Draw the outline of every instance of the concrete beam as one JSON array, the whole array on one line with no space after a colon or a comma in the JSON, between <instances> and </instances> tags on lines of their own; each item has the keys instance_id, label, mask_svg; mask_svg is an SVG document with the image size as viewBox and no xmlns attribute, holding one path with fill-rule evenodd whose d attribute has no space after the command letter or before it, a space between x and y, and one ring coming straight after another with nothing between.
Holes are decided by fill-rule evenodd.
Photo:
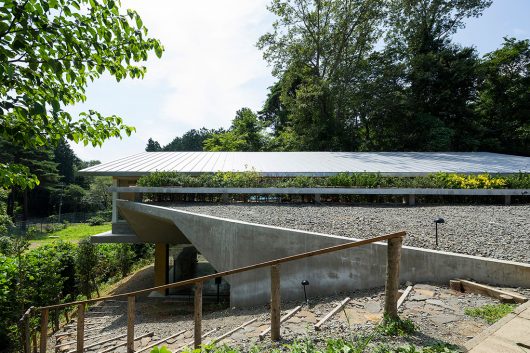
<instances>
[{"instance_id":1,"label":"concrete beam","mask_svg":"<svg viewBox=\"0 0 530 353\"><path fill-rule=\"evenodd\" d=\"M221 194L225 193L232 194L296 194L307 195L311 194L332 195L345 195L349 194L358 195L447 195L488 196L519 195L530 195L530 189L442 189L420 188L221 188L199 187L110 187L109 191L113 192L128 193L158 193L191 194Z\"/></svg>"},{"instance_id":2,"label":"concrete beam","mask_svg":"<svg viewBox=\"0 0 530 353\"><path fill-rule=\"evenodd\" d=\"M122 201L117 202L124 215L143 214L153 222L171 221L179 231L200 251L216 270L223 271L348 242L356 239L311 232L262 225L197 214L165 207ZM376 243L370 245L284 264L282 266L281 296L285 300L303 300L303 293L300 283L304 278L310 282L310 293L319 293L319 295L332 295L340 292L384 286L386 267L386 244ZM403 246L401 260L400 275L401 281L446 283L453 278L470 278L482 283L504 286L530 287L530 264L518 263L438 251ZM230 276L227 279L231 286L231 305L241 307L265 304L270 300L270 270L261 269ZM140 238L148 239L149 229L139 229L139 223L130 224ZM168 236L177 237L176 233Z\"/></svg>"}]
</instances>

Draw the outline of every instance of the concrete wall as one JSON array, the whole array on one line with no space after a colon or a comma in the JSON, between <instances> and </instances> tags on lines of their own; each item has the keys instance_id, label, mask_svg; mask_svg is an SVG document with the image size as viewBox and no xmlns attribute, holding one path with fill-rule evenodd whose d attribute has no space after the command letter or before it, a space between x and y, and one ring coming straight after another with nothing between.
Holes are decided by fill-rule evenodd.
<instances>
[{"instance_id":1,"label":"concrete wall","mask_svg":"<svg viewBox=\"0 0 530 353\"><path fill-rule=\"evenodd\" d=\"M184 236L199 250L218 271L223 271L295 254L356 240L349 238L249 223L196 214L169 208L118 200L119 211L129 223L139 238L146 242L153 241L145 220L155 223L171 221L178 230L170 233L171 227L163 227L167 231L164 242L171 243ZM386 263L386 246L383 242L370 245L305 259L281 265L281 295L283 300L303 299L302 280L307 279L310 283L308 295L330 295L340 292L384 286ZM450 279L461 277L498 285L530 287L530 264L524 264L408 247L403 247L401 273L401 281L447 283ZM231 287L231 306L242 307L263 304L269 302L270 278L268 270L261 269L227 277ZM156 242L161 242L162 234L155 232ZM141 213L143 222L136 220ZM382 234L369 234L375 236Z\"/></svg>"}]
</instances>

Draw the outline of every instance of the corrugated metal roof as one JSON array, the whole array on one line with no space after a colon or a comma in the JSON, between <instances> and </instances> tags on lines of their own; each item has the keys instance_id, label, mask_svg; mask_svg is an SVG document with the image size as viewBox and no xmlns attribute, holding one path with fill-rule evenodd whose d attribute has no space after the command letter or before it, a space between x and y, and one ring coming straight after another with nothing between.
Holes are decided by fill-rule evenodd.
<instances>
[{"instance_id":1,"label":"corrugated metal roof","mask_svg":"<svg viewBox=\"0 0 530 353\"><path fill-rule=\"evenodd\" d=\"M79 174L88 175L119 176L141 176L157 171L169 171L193 174L210 173L221 171L255 171L267 176L291 176L295 175L322 176L332 175L342 172L370 172L388 175L422 175L435 172L478 173L484 172L506 174L522 172L526 173L530 172L530 157L526 157L480 152L318 152L145 152L139 154L94 166L81 170Z\"/></svg>"}]
</instances>

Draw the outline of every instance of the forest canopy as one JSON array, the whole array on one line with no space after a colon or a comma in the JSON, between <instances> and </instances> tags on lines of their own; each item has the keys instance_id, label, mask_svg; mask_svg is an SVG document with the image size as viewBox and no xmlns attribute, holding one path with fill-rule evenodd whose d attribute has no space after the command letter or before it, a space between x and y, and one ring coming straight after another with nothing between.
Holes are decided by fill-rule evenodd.
<instances>
[{"instance_id":1,"label":"forest canopy","mask_svg":"<svg viewBox=\"0 0 530 353\"><path fill-rule=\"evenodd\" d=\"M229 128L216 130L201 129L202 150L221 151L486 151L530 156L530 40L506 37L498 49L482 55L473 47L466 47L454 42L453 37L472 18L479 17L491 4L490 0L272 0L267 8L275 17L272 30L259 38L257 44L277 81L268 90L263 107L257 112L245 107L237 111ZM158 149L167 151L197 150L198 145L169 144ZM185 139L198 130L192 130L174 140ZM156 150L157 141L152 138L150 150Z\"/></svg>"}]
</instances>

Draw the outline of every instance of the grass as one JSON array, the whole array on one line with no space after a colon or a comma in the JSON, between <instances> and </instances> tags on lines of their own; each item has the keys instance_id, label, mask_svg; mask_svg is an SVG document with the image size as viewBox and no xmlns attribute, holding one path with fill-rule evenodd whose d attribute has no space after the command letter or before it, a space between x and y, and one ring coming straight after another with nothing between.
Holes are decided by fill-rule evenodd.
<instances>
[{"instance_id":1,"label":"grass","mask_svg":"<svg viewBox=\"0 0 530 353\"><path fill-rule=\"evenodd\" d=\"M515 304L488 304L480 307L474 308L465 308L465 314L474 317L478 317L484 319L487 323L492 324L513 311L516 306Z\"/></svg>"},{"instance_id":2,"label":"grass","mask_svg":"<svg viewBox=\"0 0 530 353\"><path fill-rule=\"evenodd\" d=\"M49 233L42 233L37 235L30 239L30 247L33 248L54 242L55 241L60 240L75 243L79 242L80 240L89 236L111 230L111 223L106 223L95 227L85 223L75 223L67 226L66 228Z\"/></svg>"}]
</instances>

